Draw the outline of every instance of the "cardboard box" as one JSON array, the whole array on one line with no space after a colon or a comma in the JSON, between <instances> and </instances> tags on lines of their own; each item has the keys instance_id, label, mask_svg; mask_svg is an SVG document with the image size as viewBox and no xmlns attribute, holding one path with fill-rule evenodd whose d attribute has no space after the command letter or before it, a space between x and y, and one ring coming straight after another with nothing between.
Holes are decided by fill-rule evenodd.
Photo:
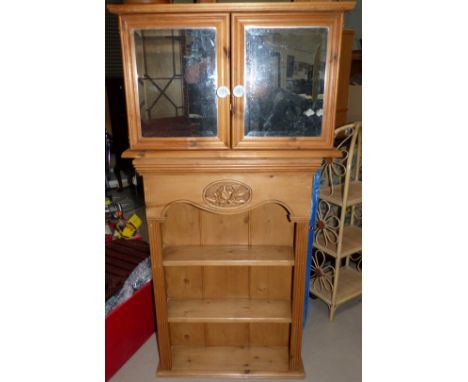
<instances>
[{"instance_id":1,"label":"cardboard box","mask_svg":"<svg viewBox=\"0 0 468 382\"><path fill-rule=\"evenodd\" d=\"M348 108L347 121L349 122L362 121L362 85L349 85L348 102Z\"/></svg>"}]
</instances>

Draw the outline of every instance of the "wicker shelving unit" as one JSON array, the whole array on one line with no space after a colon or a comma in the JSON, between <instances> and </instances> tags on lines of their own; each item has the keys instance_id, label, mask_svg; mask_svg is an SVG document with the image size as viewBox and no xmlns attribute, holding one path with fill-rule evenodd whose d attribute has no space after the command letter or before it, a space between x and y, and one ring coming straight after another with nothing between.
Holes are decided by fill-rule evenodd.
<instances>
[{"instance_id":1,"label":"wicker shelving unit","mask_svg":"<svg viewBox=\"0 0 468 382\"><path fill-rule=\"evenodd\" d=\"M329 319L333 320L336 309L339 305L362 294L362 280L361 265L362 251L361 206L362 200L361 161L362 142L361 135L361 122L357 122L339 127L335 132L335 147L343 152L342 158L325 159L322 168L322 184L320 189L317 221L315 229L314 248L312 267L312 275L310 285L310 294L319 298L329 306Z\"/></svg>"}]
</instances>

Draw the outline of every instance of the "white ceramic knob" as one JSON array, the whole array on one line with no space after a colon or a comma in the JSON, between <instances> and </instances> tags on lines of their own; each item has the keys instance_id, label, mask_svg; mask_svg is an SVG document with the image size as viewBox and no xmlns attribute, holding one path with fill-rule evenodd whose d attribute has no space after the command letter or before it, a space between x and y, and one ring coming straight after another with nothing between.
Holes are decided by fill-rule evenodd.
<instances>
[{"instance_id":1,"label":"white ceramic knob","mask_svg":"<svg viewBox=\"0 0 468 382\"><path fill-rule=\"evenodd\" d=\"M224 98L228 96L229 96L230 92L228 87L224 86L220 86L217 90L216 92L218 97L220 98Z\"/></svg>"},{"instance_id":2,"label":"white ceramic knob","mask_svg":"<svg viewBox=\"0 0 468 382\"><path fill-rule=\"evenodd\" d=\"M233 94L234 96L239 98L244 96L244 87L241 85L236 85L233 90Z\"/></svg>"}]
</instances>

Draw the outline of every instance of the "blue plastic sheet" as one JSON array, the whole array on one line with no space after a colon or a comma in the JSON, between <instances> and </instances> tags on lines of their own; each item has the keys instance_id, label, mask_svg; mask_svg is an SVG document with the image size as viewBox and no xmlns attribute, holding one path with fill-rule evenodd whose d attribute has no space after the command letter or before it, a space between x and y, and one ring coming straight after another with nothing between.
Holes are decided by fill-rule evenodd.
<instances>
[{"instance_id":1,"label":"blue plastic sheet","mask_svg":"<svg viewBox=\"0 0 468 382\"><path fill-rule=\"evenodd\" d=\"M314 238L314 231L316 220L317 210L319 195L320 184L321 170L318 170L315 174L313 181L312 199L311 210L311 216L309 224L309 232L308 241L307 256L306 279L305 288L304 307L304 311L303 326L305 326L307 321L308 310L309 302L309 292L310 278L312 263L312 253Z\"/></svg>"}]
</instances>

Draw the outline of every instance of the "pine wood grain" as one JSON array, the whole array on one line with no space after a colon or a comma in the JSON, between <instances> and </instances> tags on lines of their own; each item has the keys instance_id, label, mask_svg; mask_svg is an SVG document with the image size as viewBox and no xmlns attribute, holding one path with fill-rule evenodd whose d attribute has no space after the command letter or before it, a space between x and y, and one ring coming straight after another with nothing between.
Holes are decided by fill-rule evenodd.
<instances>
[{"instance_id":1,"label":"pine wood grain","mask_svg":"<svg viewBox=\"0 0 468 382\"><path fill-rule=\"evenodd\" d=\"M248 232L249 230L249 216L248 212L232 215L224 215L201 211L202 241L202 245L218 245L222 244L241 245L249 245L249 240Z\"/></svg>"},{"instance_id":2,"label":"pine wood grain","mask_svg":"<svg viewBox=\"0 0 468 382\"><path fill-rule=\"evenodd\" d=\"M295 259L294 276L292 311L292 319L290 343L290 368L296 370L300 368L302 363L301 356L302 334L303 312L304 306L305 284L307 261L307 248L309 223L296 223L295 240Z\"/></svg>"},{"instance_id":3,"label":"pine wood grain","mask_svg":"<svg viewBox=\"0 0 468 382\"><path fill-rule=\"evenodd\" d=\"M162 226L163 242L164 247L174 245L199 245L200 243L201 232L200 221L200 211L190 204L184 203L174 203L167 209L167 218Z\"/></svg>"},{"instance_id":4,"label":"pine wood grain","mask_svg":"<svg viewBox=\"0 0 468 382\"><path fill-rule=\"evenodd\" d=\"M203 278L202 267L166 267L165 269L167 293L168 298L174 299L203 298Z\"/></svg>"},{"instance_id":5,"label":"pine wood grain","mask_svg":"<svg viewBox=\"0 0 468 382\"><path fill-rule=\"evenodd\" d=\"M247 159L251 160L258 159L269 159L278 162L291 160L290 164L293 164L295 160L301 159L306 160L326 158L336 158L342 156L342 152L332 147L320 149L310 150L293 150L285 148L281 150L281 156L278 156L278 150L272 150L250 151L228 150L192 151L175 150L167 151L141 150L137 150L129 149L123 152L122 157L127 158L174 160L174 159L187 160L215 158L218 159Z\"/></svg>"},{"instance_id":6,"label":"pine wood grain","mask_svg":"<svg viewBox=\"0 0 468 382\"><path fill-rule=\"evenodd\" d=\"M229 245L214 245L212 246L186 246L168 247L163 250L163 265L166 266L290 266L294 265L294 255L293 248L289 246L275 246L271 245L253 246Z\"/></svg>"},{"instance_id":7,"label":"pine wood grain","mask_svg":"<svg viewBox=\"0 0 468 382\"><path fill-rule=\"evenodd\" d=\"M283 346L289 346L290 324L284 323L249 323L250 335L250 346L255 347Z\"/></svg>"},{"instance_id":8,"label":"pine wood grain","mask_svg":"<svg viewBox=\"0 0 468 382\"><path fill-rule=\"evenodd\" d=\"M288 218L288 212L283 206L273 203L269 203L258 207L250 211L250 224L249 229L250 245L270 245L289 246L293 243L294 231L294 225Z\"/></svg>"},{"instance_id":9,"label":"pine wood grain","mask_svg":"<svg viewBox=\"0 0 468 382\"><path fill-rule=\"evenodd\" d=\"M203 323L169 323L171 344L173 346L206 346L205 337L205 329Z\"/></svg>"},{"instance_id":10,"label":"pine wood grain","mask_svg":"<svg viewBox=\"0 0 468 382\"><path fill-rule=\"evenodd\" d=\"M159 353L159 369L164 370L170 369L172 364L170 348L170 338L169 327L167 317L167 303L164 268L162 265L162 245L161 228L159 223L149 220L148 223L148 232L150 243L151 262L153 277L153 284L156 314L158 347Z\"/></svg>"},{"instance_id":11,"label":"pine wood grain","mask_svg":"<svg viewBox=\"0 0 468 382\"><path fill-rule=\"evenodd\" d=\"M249 346L249 324L241 323L231 323L227 324L223 323L211 323L205 324L206 332L206 346Z\"/></svg>"},{"instance_id":12,"label":"pine wood grain","mask_svg":"<svg viewBox=\"0 0 468 382\"><path fill-rule=\"evenodd\" d=\"M354 30L344 30L342 33L341 52L339 73L338 80L337 105L335 127L343 126L347 122L348 100L348 96L350 79L354 34Z\"/></svg>"},{"instance_id":13,"label":"pine wood grain","mask_svg":"<svg viewBox=\"0 0 468 382\"><path fill-rule=\"evenodd\" d=\"M288 347L265 347L261 348L253 347L179 347L173 347L173 370L221 371L235 371L242 372L249 375L253 371L288 371Z\"/></svg>"},{"instance_id":14,"label":"pine wood grain","mask_svg":"<svg viewBox=\"0 0 468 382\"><path fill-rule=\"evenodd\" d=\"M290 301L272 300L228 299L218 300L212 299L197 299L193 300L168 300L168 322L216 322L220 323L227 322L280 322L287 323L291 322L291 305Z\"/></svg>"},{"instance_id":15,"label":"pine wood grain","mask_svg":"<svg viewBox=\"0 0 468 382\"><path fill-rule=\"evenodd\" d=\"M267 267L252 267L250 270L250 297L254 299L270 299L291 300L292 273L292 267L287 267L269 266Z\"/></svg>"},{"instance_id":16,"label":"pine wood grain","mask_svg":"<svg viewBox=\"0 0 468 382\"><path fill-rule=\"evenodd\" d=\"M249 298L249 267L240 267L220 266L218 267L203 267L203 297L206 298Z\"/></svg>"},{"instance_id":17,"label":"pine wood grain","mask_svg":"<svg viewBox=\"0 0 468 382\"><path fill-rule=\"evenodd\" d=\"M150 170L149 174L144 173L145 201L147 218L166 220L167 213L175 202L184 202L202 209L201 215L202 245L230 244L237 245L248 244L249 236L248 212L261 206L272 203L279 204L289 212L289 220L294 221L298 219L309 220L314 169L313 167L309 167L307 172L296 172L289 169L289 172L281 173L264 172L254 173L234 171L221 174L209 172L192 174L190 168L185 168L183 174L158 174ZM240 206L236 209L225 209L209 205L203 198L203 190L211 183L226 179L240 182L249 186L252 191L252 198L250 202ZM233 220L229 220L224 216L233 216ZM222 159L219 163L226 163ZM137 170L141 170L137 164Z\"/></svg>"},{"instance_id":18,"label":"pine wood grain","mask_svg":"<svg viewBox=\"0 0 468 382\"><path fill-rule=\"evenodd\" d=\"M181 13L190 12L195 13L228 12L258 12L262 13L275 12L284 12L297 11L304 12L308 11L325 12L330 11L339 12L353 9L355 5L355 1L315 1L311 2L290 3L286 2L268 3L263 2L257 3L224 3L176 4L108 4L107 8L111 13L118 14L173 13Z\"/></svg>"}]
</instances>

